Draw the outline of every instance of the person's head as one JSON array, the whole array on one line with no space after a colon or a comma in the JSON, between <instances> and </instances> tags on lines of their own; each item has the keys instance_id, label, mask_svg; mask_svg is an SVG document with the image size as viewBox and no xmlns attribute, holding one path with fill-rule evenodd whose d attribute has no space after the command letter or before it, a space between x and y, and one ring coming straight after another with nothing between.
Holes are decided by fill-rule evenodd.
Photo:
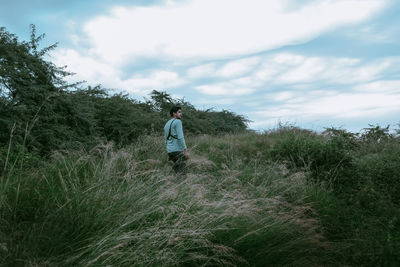
<instances>
[{"instance_id":1,"label":"person's head","mask_svg":"<svg viewBox=\"0 0 400 267\"><path fill-rule=\"evenodd\" d=\"M170 113L171 117L177 118L181 119L182 115L182 111L181 107L177 106L175 106L171 108Z\"/></svg>"}]
</instances>

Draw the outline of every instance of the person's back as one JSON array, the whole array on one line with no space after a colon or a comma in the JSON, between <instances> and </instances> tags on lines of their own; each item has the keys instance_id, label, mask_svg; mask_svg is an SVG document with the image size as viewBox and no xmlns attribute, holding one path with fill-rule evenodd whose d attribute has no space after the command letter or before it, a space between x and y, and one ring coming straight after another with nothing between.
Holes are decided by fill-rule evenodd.
<instances>
[{"instance_id":1,"label":"person's back","mask_svg":"<svg viewBox=\"0 0 400 267\"><path fill-rule=\"evenodd\" d=\"M172 118L165 124L164 129L164 137L167 150L167 154L168 153L179 151L183 151L186 147L186 146L183 134L182 123L179 119L173 118Z\"/></svg>"},{"instance_id":2,"label":"person's back","mask_svg":"<svg viewBox=\"0 0 400 267\"><path fill-rule=\"evenodd\" d=\"M164 138L168 155L168 159L174 163L173 168L175 172L180 174L185 173L186 167L186 161L189 157L188 151L186 145L183 133L183 129L181 119L182 115L182 111L180 107L173 107L170 112L172 118L165 124L164 129Z\"/></svg>"}]
</instances>

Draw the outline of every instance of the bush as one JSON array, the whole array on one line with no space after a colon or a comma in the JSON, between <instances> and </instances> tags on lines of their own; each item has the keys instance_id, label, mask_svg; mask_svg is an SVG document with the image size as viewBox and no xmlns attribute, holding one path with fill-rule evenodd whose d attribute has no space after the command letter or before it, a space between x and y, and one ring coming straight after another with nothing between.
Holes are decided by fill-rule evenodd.
<instances>
[{"instance_id":1,"label":"bush","mask_svg":"<svg viewBox=\"0 0 400 267\"><path fill-rule=\"evenodd\" d=\"M278 133L282 136L276 143L270 153L275 160L285 160L290 162L295 167L304 169L311 172L311 179L320 183L322 182L331 186L336 190L341 190L344 188L354 186L355 181L351 179L351 171L354 167L351 141L343 135L336 135L332 134L324 137L310 131L305 131L294 128L288 129L280 129Z\"/></svg>"},{"instance_id":2,"label":"bush","mask_svg":"<svg viewBox=\"0 0 400 267\"><path fill-rule=\"evenodd\" d=\"M381 153L369 154L361 156L357 159L357 172L358 174L365 184L370 183L372 184L373 188L379 195L384 196L395 203L400 204L400 149L394 145L391 149L384 150Z\"/></svg>"}]
</instances>

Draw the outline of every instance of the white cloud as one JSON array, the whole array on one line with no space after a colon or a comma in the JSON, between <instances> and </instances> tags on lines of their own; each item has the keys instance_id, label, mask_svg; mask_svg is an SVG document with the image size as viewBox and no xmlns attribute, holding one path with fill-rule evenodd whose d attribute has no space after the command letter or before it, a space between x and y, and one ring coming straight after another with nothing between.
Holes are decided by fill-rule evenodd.
<instances>
[{"instance_id":1,"label":"white cloud","mask_svg":"<svg viewBox=\"0 0 400 267\"><path fill-rule=\"evenodd\" d=\"M217 71L216 75L224 77L230 77L239 76L244 74L254 68L257 63L259 62L259 58L255 57L252 57L248 58L232 61L226 64L220 69Z\"/></svg>"},{"instance_id":2,"label":"white cloud","mask_svg":"<svg viewBox=\"0 0 400 267\"><path fill-rule=\"evenodd\" d=\"M229 84L217 84L215 85L203 85L195 87L196 90L204 94L214 96L221 96L219 95L228 96L239 96L249 94L253 92L254 90L250 88L234 87L233 87Z\"/></svg>"},{"instance_id":3,"label":"white cloud","mask_svg":"<svg viewBox=\"0 0 400 267\"><path fill-rule=\"evenodd\" d=\"M361 84L354 87L353 89L360 92L376 93L395 94L400 94L400 80L379 80L381 81L370 82L372 83Z\"/></svg>"},{"instance_id":4,"label":"white cloud","mask_svg":"<svg viewBox=\"0 0 400 267\"><path fill-rule=\"evenodd\" d=\"M215 76L216 67L214 63L210 63L208 64L204 64L190 68L187 72L188 77L193 78L212 77L214 74Z\"/></svg>"},{"instance_id":5,"label":"white cloud","mask_svg":"<svg viewBox=\"0 0 400 267\"><path fill-rule=\"evenodd\" d=\"M311 116L326 116L338 118L351 118L372 116L376 116L395 111L400 111L400 94L393 96L382 94L364 94L349 93L345 94L339 94L335 96L325 97L309 103L302 107L305 111L305 112Z\"/></svg>"},{"instance_id":6,"label":"white cloud","mask_svg":"<svg viewBox=\"0 0 400 267\"><path fill-rule=\"evenodd\" d=\"M208 97L206 98L199 98L194 101L196 101L196 105L204 105L206 106L202 109L213 108L218 108L222 109L226 108L227 105L232 105L236 103L237 102L237 98L227 97L217 97L219 98L212 97Z\"/></svg>"},{"instance_id":7,"label":"white cloud","mask_svg":"<svg viewBox=\"0 0 400 267\"><path fill-rule=\"evenodd\" d=\"M220 78L225 79L238 77L240 78L234 79L239 83L249 83L242 75L251 73L257 66L261 59L261 57L249 57L241 59L229 61L223 65L219 67L214 63L203 64L189 68L186 75L190 78ZM247 79L251 79L248 76Z\"/></svg>"},{"instance_id":8,"label":"white cloud","mask_svg":"<svg viewBox=\"0 0 400 267\"><path fill-rule=\"evenodd\" d=\"M304 56L287 53L279 53L272 58L273 61L279 64L292 65L298 65L304 61Z\"/></svg>"},{"instance_id":9,"label":"white cloud","mask_svg":"<svg viewBox=\"0 0 400 267\"><path fill-rule=\"evenodd\" d=\"M384 64L375 64L361 68L357 59L333 59L316 57L310 58L297 54L283 53L267 56L253 56L229 61L220 67L220 59L234 58L252 53L303 41L335 28L367 19L383 7L386 1L374 0L339 0L335 1L325 0L317 1L290 9L290 1L272 0L268 1L258 0L247 1L241 0L189 0L185 1L165 1L161 4L142 7L115 7L110 12L84 23L82 36L70 35L75 44L84 41L90 48L85 51L63 50L57 54L58 65L68 65L70 70L78 73L77 78L86 80L92 84L102 84L107 87L123 89L140 94L144 94L153 89L170 89L188 83L190 79L216 78L219 82L215 84L200 85L193 83L193 88L206 95L220 95L227 94L241 96L250 94L257 90L265 90L277 84L313 83L319 79L344 81L351 79L365 82L389 66ZM159 57L170 63L168 70L155 69L147 73L137 73L126 78L123 68L125 63L134 64L136 58ZM212 58L217 60L190 68L190 64L182 65L181 59L195 58L195 62L203 61ZM178 74L182 66L189 66L185 74ZM69 21L69 27L74 30L78 24ZM276 99L285 99L284 94ZM294 101L288 97L286 101Z\"/></svg>"},{"instance_id":10,"label":"white cloud","mask_svg":"<svg viewBox=\"0 0 400 267\"><path fill-rule=\"evenodd\" d=\"M296 95L292 92L286 91L283 92L281 92L275 95L273 98L275 101L283 101L291 99Z\"/></svg>"},{"instance_id":11,"label":"white cloud","mask_svg":"<svg viewBox=\"0 0 400 267\"><path fill-rule=\"evenodd\" d=\"M280 121L297 122L295 121L310 122L317 120L329 121L333 120L362 119L367 121L371 119L392 114L400 114L400 90L395 94L390 95L383 93L345 93L317 91L308 93L300 102L294 103L287 102L279 105L272 105L267 108L260 108L248 115L256 122L251 125L258 128L274 126Z\"/></svg>"},{"instance_id":12,"label":"white cloud","mask_svg":"<svg viewBox=\"0 0 400 267\"><path fill-rule=\"evenodd\" d=\"M138 93L142 95L150 93L153 90L158 90L173 89L173 87L180 86L186 82L180 78L178 73L169 71L156 70L151 73L147 75L139 74L141 75L135 75L131 78L119 82L120 87L130 92Z\"/></svg>"},{"instance_id":13,"label":"white cloud","mask_svg":"<svg viewBox=\"0 0 400 267\"><path fill-rule=\"evenodd\" d=\"M251 78L255 84L291 84L291 87L301 88L303 83L314 83L320 81L327 81L331 83L351 83L376 79L377 75L394 64L393 60L382 60L368 64L363 63L360 59L354 58L314 57L307 57L303 55L288 53L277 53L279 54L269 55L263 57L259 57L261 64L256 67L251 74Z\"/></svg>"},{"instance_id":14,"label":"white cloud","mask_svg":"<svg viewBox=\"0 0 400 267\"><path fill-rule=\"evenodd\" d=\"M278 54L272 57L265 57L263 65L264 67L258 70L254 73L253 78L261 80L270 81L277 84L293 84L306 83L311 84L323 81L332 84L346 84L363 83L379 79L386 70L393 69L400 61L396 58L386 58L375 60L371 62L364 62L358 58L345 58L323 57L306 57L301 55L287 54Z\"/></svg>"},{"instance_id":15,"label":"white cloud","mask_svg":"<svg viewBox=\"0 0 400 267\"><path fill-rule=\"evenodd\" d=\"M53 54L55 64L60 66L65 65L69 67L66 69L77 74L72 77L71 81L80 81L85 80L91 85L100 84L107 88L112 88L119 89L144 96L151 92L152 90L169 89L185 84L185 81L181 78L177 72L153 69L150 73L143 74L139 73L125 79L122 79L122 72L115 68L101 61L101 59L96 59L80 55L77 51L70 49L65 49L63 50L59 50Z\"/></svg>"},{"instance_id":16,"label":"white cloud","mask_svg":"<svg viewBox=\"0 0 400 267\"><path fill-rule=\"evenodd\" d=\"M78 52L72 49L59 49L52 53L53 61L56 65L62 66L67 65L69 71L77 74L72 77L72 81L79 81L84 80L92 84L106 83L110 85L117 81L121 73L115 68L94 58L87 56L83 56Z\"/></svg>"},{"instance_id":17,"label":"white cloud","mask_svg":"<svg viewBox=\"0 0 400 267\"><path fill-rule=\"evenodd\" d=\"M388 68L392 65L391 60L383 59L385 60L378 60L371 63L365 64L359 64L358 66L350 65L341 65L338 61L330 68L329 72L325 72L322 77L330 80L333 82L341 84L360 83L374 80L379 78L382 73Z\"/></svg>"},{"instance_id":18,"label":"white cloud","mask_svg":"<svg viewBox=\"0 0 400 267\"><path fill-rule=\"evenodd\" d=\"M318 1L295 10L287 10L287 1L275 0L268 1L260 0L245 1L241 0L193 0L191 1L168 2L161 5L128 8L124 7L114 8L110 14L97 17L84 25L84 30L92 47L91 52L105 59L108 64L120 64L130 58L141 56L164 56L176 58L188 58L192 57L215 58L252 53L304 41L324 32L344 25L362 21L370 17L382 8L387 1L375 0L339 0L335 1L327 0Z\"/></svg>"},{"instance_id":19,"label":"white cloud","mask_svg":"<svg viewBox=\"0 0 400 267\"><path fill-rule=\"evenodd\" d=\"M273 64L265 64L264 66L255 72L254 73L253 75L254 79L261 81L266 81L271 80L279 73L278 66L274 66Z\"/></svg>"},{"instance_id":20,"label":"white cloud","mask_svg":"<svg viewBox=\"0 0 400 267\"><path fill-rule=\"evenodd\" d=\"M255 80L250 76L245 76L243 77L231 80L230 82L233 86L240 87L246 87L253 88L261 85L259 81Z\"/></svg>"},{"instance_id":21,"label":"white cloud","mask_svg":"<svg viewBox=\"0 0 400 267\"><path fill-rule=\"evenodd\" d=\"M278 80L286 82L305 82L316 79L320 76L317 76L322 73L327 69L328 65L327 65L325 60L318 58L308 58L301 63L301 65L281 75L278 79Z\"/></svg>"}]
</instances>

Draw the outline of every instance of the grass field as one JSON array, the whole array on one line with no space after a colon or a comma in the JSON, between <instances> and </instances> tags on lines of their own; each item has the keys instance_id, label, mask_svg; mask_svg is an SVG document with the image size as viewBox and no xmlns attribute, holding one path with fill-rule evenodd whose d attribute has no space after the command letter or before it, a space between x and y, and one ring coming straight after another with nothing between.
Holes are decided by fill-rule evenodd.
<instances>
[{"instance_id":1,"label":"grass field","mask_svg":"<svg viewBox=\"0 0 400 267\"><path fill-rule=\"evenodd\" d=\"M0 265L9 266L231 266L396 266L400 261L400 139L392 135L355 137L343 131L332 131L327 136L292 127L284 127L264 134L251 133L219 136L193 136L186 139L191 154L187 176L174 176L168 162L162 138L157 136L142 137L135 144L122 148L116 148L111 144L100 144L90 151L56 151L46 160L31 152L2 150L2 172L0 188Z\"/></svg>"}]
</instances>

